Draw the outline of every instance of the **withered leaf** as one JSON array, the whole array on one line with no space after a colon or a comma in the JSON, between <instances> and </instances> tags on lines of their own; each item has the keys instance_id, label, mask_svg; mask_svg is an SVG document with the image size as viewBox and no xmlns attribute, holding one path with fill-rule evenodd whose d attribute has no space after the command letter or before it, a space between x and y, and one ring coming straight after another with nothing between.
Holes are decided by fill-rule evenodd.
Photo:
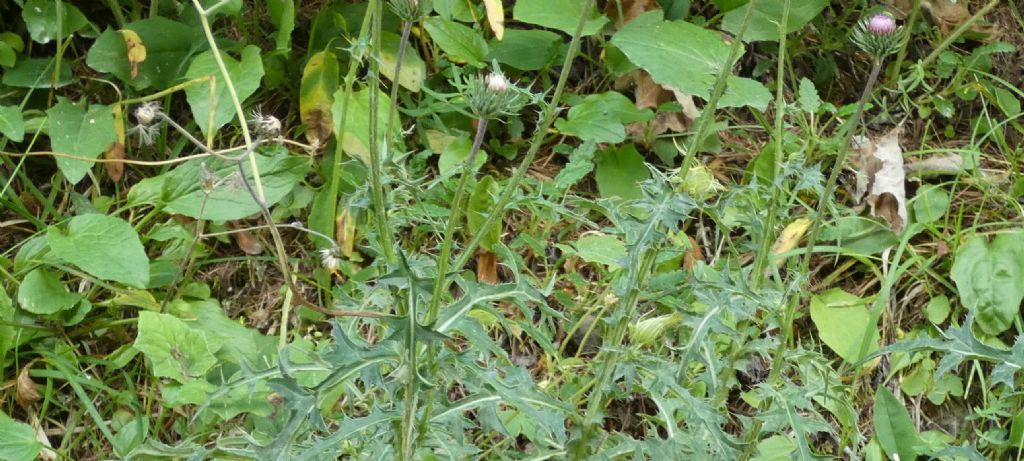
<instances>
[{"instance_id":1,"label":"withered leaf","mask_svg":"<svg viewBox=\"0 0 1024 461\"><path fill-rule=\"evenodd\" d=\"M883 218L894 232L898 233L902 231L907 222L905 175L903 153L899 143L901 127L897 127L881 137L871 140L860 137L855 138L854 146L860 153L860 169L857 175L857 197L863 197L865 202L870 206L872 216Z\"/></svg>"},{"instance_id":2,"label":"withered leaf","mask_svg":"<svg viewBox=\"0 0 1024 461\"><path fill-rule=\"evenodd\" d=\"M36 388L36 384L31 378L30 374L31 365L35 362L31 362L22 367L19 373L16 381L15 396L17 403L23 407L27 408L40 399L40 395Z\"/></svg>"},{"instance_id":3,"label":"withered leaf","mask_svg":"<svg viewBox=\"0 0 1024 461\"><path fill-rule=\"evenodd\" d=\"M477 278L479 282L490 284L497 284L499 281L497 271L497 256L495 253L485 250L480 250L477 254Z\"/></svg>"}]
</instances>

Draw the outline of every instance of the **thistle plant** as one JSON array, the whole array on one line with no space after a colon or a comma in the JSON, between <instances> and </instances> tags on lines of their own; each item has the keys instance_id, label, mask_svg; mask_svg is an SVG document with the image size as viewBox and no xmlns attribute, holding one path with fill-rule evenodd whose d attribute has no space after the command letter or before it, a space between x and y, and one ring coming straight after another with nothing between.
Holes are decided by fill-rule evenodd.
<instances>
[{"instance_id":1,"label":"thistle plant","mask_svg":"<svg viewBox=\"0 0 1024 461\"><path fill-rule=\"evenodd\" d=\"M834 192L839 174L845 165L851 141L860 124L865 106L876 83L885 57L899 50L907 36L905 29L897 25L892 15L886 12L880 12L864 18L858 23L850 39L872 58L872 68L860 97L854 114L845 125L842 139L836 161L831 171L816 211L816 217L808 235L808 244L802 265L803 272L807 272L810 266L810 261L823 216L825 206Z\"/></svg>"}]
</instances>

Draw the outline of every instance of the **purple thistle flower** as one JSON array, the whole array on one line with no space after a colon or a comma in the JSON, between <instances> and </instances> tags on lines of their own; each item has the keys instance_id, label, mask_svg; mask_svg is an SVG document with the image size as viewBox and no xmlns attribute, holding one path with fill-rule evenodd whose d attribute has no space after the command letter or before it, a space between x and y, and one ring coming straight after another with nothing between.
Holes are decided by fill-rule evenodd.
<instances>
[{"instance_id":1,"label":"purple thistle flower","mask_svg":"<svg viewBox=\"0 0 1024 461\"><path fill-rule=\"evenodd\" d=\"M875 35L882 36L887 36L891 35L896 31L897 27L896 23L893 17L887 14L882 13L872 16L867 25L868 31Z\"/></svg>"}]
</instances>

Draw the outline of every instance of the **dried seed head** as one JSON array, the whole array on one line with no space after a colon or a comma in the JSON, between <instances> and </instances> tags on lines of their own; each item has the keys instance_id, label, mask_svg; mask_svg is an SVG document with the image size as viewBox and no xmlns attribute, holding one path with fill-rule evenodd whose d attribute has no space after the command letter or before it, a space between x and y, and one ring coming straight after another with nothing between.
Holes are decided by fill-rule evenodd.
<instances>
[{"instance_id":1,"label":"dried seed head","mask_svg":"<svg viewBox=\"0 0 1024 461\"><path fill-rule=\"evenodd\" d=\"M252 111L251 116L250 123L258 136L264 138L275 138L281 135L282 125L279 119L271 115L264 116L258 108Z\"/></svg>"},{"instance_id":2,"label":"dried seed head","mask_svg":"<svg viewBox=\"0 0 1024 461\"><path fill-rule=\"evenodd\" d=\"M340 264L340 256L336 248L320 249L321 261L322 267L328 270L333 271L337 270Z\"/></svg>"},{"instance_id":3,"label":"dried seed head","mask_svg":"<svg viewBox=\"0 0 1024 461\"><path fill-rule=\"evenodd\" d=\"M137 106L134 112L134 116L137 122L138 123L143 126L149 126L155 122L159 122L158 118L163 115L160 103L155 101L149 101Z\"/></svg>"}]
</instances>

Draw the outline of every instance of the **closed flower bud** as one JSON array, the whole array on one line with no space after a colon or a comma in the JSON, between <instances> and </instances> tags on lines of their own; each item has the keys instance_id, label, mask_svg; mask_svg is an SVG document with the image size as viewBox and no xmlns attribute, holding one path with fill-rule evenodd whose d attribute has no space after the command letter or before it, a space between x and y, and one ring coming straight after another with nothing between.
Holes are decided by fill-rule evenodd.
<instances>
[{"instance_id":1,"label":"closed flower bud","mask_svg":"<svg viewBox=\"0 0 1024 461\"><path fill-rule=\"evenodd\" d=\"M869 19L867 29L872 33L876 35L891 35L896 31L897 27L896 23L892 16L883 13L875 15Z\"/></svg>"}]
</instances>

